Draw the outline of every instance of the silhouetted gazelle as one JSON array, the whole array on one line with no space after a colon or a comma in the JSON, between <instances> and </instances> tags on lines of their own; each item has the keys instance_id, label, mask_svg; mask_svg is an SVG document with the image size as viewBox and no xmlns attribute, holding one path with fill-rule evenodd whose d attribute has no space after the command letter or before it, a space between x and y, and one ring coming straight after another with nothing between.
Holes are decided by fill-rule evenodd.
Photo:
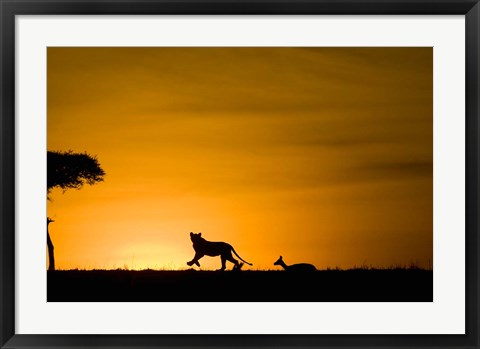
<instances>
[{"instance_id":1,"label":"silhouetted gazelle","mask_svg":"<svg viewBox=\"0 0 480 349\"><path fill-rule=\"evenodd\" d=\"M273 264L275 265L279 265L283 267L286 271L293 271L297 272L308 271L315 271L317 270L315 266L311 264L305 263L294 264L290 265L286 265L281 255L278 260Z\"/></svg>"}]
</instances>

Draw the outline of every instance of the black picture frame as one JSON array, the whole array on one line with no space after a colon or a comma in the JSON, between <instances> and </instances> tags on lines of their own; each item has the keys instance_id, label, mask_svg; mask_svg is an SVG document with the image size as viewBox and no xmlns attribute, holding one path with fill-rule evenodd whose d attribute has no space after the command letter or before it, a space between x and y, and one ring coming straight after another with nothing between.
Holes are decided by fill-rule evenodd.
<instances>
[{"instance_id":1,"label":"black picture frame","mask_svg":"<svg viewBox=\"0 0 480 349\"><path fill-rule=\"evenodd\" d=\"M479 122L479 83L480 5L479 0L272 0L114 0L0 0L1 45L0 50L1 111L0 176L1 207L0 216L1 228L0 243L1 249L0 286L0 348L40 348L81 347L87 348L118 347L128 348L151 347L180 347L184 348L235 347L257 348L266 347L299 348L306 347L337 348L397 348L401 347L430 348L479 348L479 259L478 218ZM15 333L15 105L15 15L71 15L140 15L144 14L229 15L307 15L315 14L334 15L465 15L466 59L466 193L466 335L234 335L31 335Z\"/></svg>"}]
</instances>

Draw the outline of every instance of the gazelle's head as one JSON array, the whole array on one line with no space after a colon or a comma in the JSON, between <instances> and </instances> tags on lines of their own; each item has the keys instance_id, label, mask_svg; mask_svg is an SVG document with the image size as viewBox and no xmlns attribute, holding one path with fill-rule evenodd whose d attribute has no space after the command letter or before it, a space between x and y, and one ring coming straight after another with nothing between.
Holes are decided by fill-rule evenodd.
<instances>
[{"instance_id":1,"label":"gazelle's head","mask_svg":"<svg viewBox=\"0 0 480 349\"><path fill-rule=\"evenodd\" d=\"M49 217L47 217L47 225L51 223L52 222L54 222L54 220Z\"/></svg>"},{"instance_id":2,"label":"gazelle's head","mask_svg":"<svg viewBox=\"0 0 480 349\"><path fill-rule=\"evenodd\" d=\"M282 256L280 256L278 260L273 264L275 265L281 265L283 262Z\"/></svg>"}]
</instances>

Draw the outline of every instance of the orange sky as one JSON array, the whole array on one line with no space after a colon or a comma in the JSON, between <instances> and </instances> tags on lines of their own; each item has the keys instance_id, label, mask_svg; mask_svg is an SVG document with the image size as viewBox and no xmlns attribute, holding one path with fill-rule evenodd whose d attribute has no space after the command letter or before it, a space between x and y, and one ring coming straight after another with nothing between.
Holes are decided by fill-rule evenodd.
<instances>
[{"instance_id":1,"label":"orange sky","mask_svg":"<svg viewBox=\"0 0 480 349\"><path fill-rule=\"evenodd\" d=\"M77 190L53 190L47 214L56 220L49 227L54 245L57 269L125 268L186 269L194 254L188 232L201 232L207 240L230 242L242 258L255 265L244 269L278 269L273 264L281 254L287 264L302 262L314 263L318 269L367 265L379 267L414 263L427 268L432 260L433 216L433 131L432 48L47 48L48 150L71 150L96 155L106 174L104 182ZM203 257L202 269L220 268L220 257Z\"/></svg>"}]
</instances>

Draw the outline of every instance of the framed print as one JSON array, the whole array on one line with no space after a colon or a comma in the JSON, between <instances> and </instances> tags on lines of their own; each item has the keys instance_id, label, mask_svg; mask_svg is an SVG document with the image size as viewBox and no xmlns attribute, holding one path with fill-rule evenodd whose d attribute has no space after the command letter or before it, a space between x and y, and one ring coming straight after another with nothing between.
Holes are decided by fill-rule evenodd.
<instances>
[{"instance_id":1,"label":"framed print","mask_svg":"<svg viewBox=\"0 0 480 349\"><path fill-rule=\"evenodd\" d=\"M429 347L478 348L478 85L479 1L284 2L202 1L173 2L161 1L41 1L1 1L2 146L1 151L2 232L1 287L2 310L0 340L2 348L29 347L273 347Z\"/></svg>"}]
</instances>

